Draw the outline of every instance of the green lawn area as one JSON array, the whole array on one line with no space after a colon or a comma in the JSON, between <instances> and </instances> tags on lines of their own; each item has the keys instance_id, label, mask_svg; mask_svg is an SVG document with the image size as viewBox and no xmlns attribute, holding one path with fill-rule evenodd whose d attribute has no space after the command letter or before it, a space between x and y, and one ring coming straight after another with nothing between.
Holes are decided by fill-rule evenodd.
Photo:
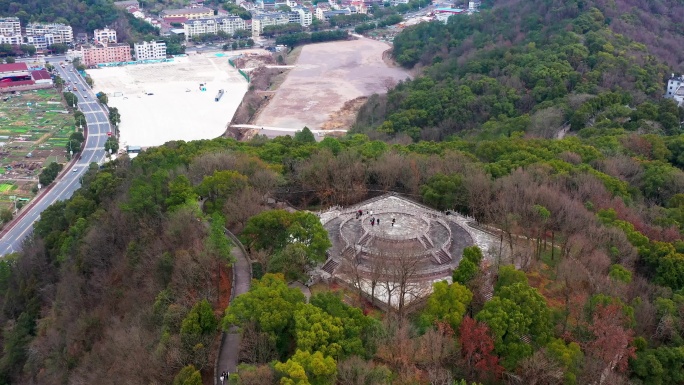
<instances>
[{"instance_id":1,"label":"green lawn area","mask_svg":"<svg viewBox=\"0 0 684 385\"><path fill-rule=\"evenodd\" d=\"M6 192L11 190L16 187L12 184L3 183L1 184L0 185L0 192Z\"/></svg>"}]
</instances>

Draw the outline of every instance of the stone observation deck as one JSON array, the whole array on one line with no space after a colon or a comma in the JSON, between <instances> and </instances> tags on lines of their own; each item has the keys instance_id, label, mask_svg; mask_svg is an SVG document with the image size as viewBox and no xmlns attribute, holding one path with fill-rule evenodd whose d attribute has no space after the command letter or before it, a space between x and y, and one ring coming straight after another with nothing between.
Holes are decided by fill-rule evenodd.
<instances>
[{"instance_id":1,"label":"stone observation deck","mask_svg":"<svg viewBox=\"0 0 684 385\"><path fill-rule=\"evenodd\" d=\"M321 214L321 220L328 231L333 245L329 253L330 258L321 270L332 275L341 266L353 265L356 273L365 278L378 277L396 273L397 263L411 264L411 281L430 281L449 277L459 262L464 248L475 243L467 230L444 214L397 196L385 195L351 207L333 209Z\"/></svg>"}]
</instances>

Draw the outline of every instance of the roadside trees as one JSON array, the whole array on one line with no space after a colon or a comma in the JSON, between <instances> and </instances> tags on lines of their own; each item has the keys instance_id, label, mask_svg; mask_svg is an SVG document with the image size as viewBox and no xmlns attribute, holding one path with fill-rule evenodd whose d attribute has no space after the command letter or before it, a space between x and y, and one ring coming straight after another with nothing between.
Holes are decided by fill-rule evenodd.
<instances>
[{"instance_id":1,"label":"roadside trees","mask_svg":"<svg viewBox=\"0 0 684 385\"><path fill-rule=\"evenodd\" d=\"M51 162L46 168L45 167L39 176L39 181L41 185L46 186L53 182L63 167L63 165L55 162Z\"/></svg>"},{"instance_id":2,"label":"roadside trees","mask_svg":"<svg viewBox=\"0 0 684 385\"><path fill-rule=\"evenodd\" d=\"M63 94L66 102L69 107L76 107L78 103L78 99L77 99L76 95L70 92L64 92Z\"/></svg>"}]
</instances>

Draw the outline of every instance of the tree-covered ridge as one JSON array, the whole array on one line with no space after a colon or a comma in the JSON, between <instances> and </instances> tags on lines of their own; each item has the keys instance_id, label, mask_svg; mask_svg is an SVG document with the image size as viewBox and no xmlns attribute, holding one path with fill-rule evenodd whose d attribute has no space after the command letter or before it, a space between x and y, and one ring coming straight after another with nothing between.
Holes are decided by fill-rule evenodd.
<instances>
[{"instance_id":1,"label":"tree-covered ridge","mask_svg":"<svg viewBox=\"0 0 684 385\"><path fill-rule=\"evenodd\" d=\"M223 325L240 324L260 343L253 347L254 365L280 359L279 367L245 367L244 377L294 379L300 372L320 383L347 378L359 367L371 378L425 381L424 372L483 382L494 381L505 372L517 375L539 373L528 368L545 362L576 383L589 383L604 367L587 365L610 358L601 354L601 335L621 336L613 353L635 358L610 375L645 379L660 378L673 371L654 372L643 360L656 360L666 367L681 346L680 305L684 283L683 202L684 173L677 167L684 151L684 136L639 135L620 128L558 140L493 137L486 140L457 138L445 141L390 145L358 134L314 143L304 138L255 139L245 144L225 139L185 143L175 142L143 152L132 163L123 158L100 170L92 168L76 196L45 211L23 253L0 262L2 321L6 328L0 369L8 382L58 382L58 378L104 382L154 380L169 382L178 373L194 377L187 364L205 372L210 367L215 326L221 310L216 274L230 261L221 228L224 224L241 236L265 272L281 273L296 279L321 258L328 241L313 214L266 211L264 196L273 196L300 205L350 204L384 191L396 191L440 208L455 208L501 230L501 241L511 245L515 263L530 272L526 275L504 267L491 273L498 278L491 301L486 301L482 288L486 281L479 251L469 250L451 285L440 284L414 323L389 318L378 325L382 340L368 339L366 321L339 321L358 312L326 300L305 307L294 294L272 304L279 313L291 309L287 316L258 313L245 296L230 307ZM438 343L445 347L439 356L421 356L422 347ZM268 291L281 286L271 279L261 297L276 301ZM453 351L453 340L459 338L461 351ZM615 315L618 305L630 318ZM154 363L133 371L141 361ZM258 298L260 312L268 309ZM664 334L661 323L670 325Z\"/></svg>"},{"instance_id":2,"label":"tree-covered ridge","mask_svg":"<svg viewBox=\"0 0 684 385\"><path fill-rule=\"evenodd\" d=\"M114 6L112 1L104 0L60 0L56 1L46 0L23 0L19 2L10 0L0 0L0 15L19 17L23 26L30 22L56 22L71 25L75 32L87 32L91 34L94 29L102 28L115 22L118 18L123 17L123 13Z\"/></svg>"},{"instance_id":3,"label":"tree-covered ridge","mask_svg":"<svg viewBox=\"0 0 684 385\"><path fill-rule=\"evenodd\" d=\"M669 134L679 132L677 107L662 107L676 112L672 115L654 114L639 116L632 110L650 110L646 102L658 104L664 89L663 81L672 71L649 52L649 47L612 32L609 21L598 8L589 8L590 2L531 1L508 6L506 2L476 15L451 17L446 25L438 22L424 23L408 28L395 38L393 50L394 58L403 66L423 68L423 74L414 80L400 84L386 96L373 96L360 113L356 124L358 131L375 131L390 137L407 136L413 139L442 139L451 134L476 131L482 135L507 135L519 131L535 137L554 137L571 123L572 131L600 124L610 127L623 127L629 130L661 130Z\"/></svg>"}]
</instances>

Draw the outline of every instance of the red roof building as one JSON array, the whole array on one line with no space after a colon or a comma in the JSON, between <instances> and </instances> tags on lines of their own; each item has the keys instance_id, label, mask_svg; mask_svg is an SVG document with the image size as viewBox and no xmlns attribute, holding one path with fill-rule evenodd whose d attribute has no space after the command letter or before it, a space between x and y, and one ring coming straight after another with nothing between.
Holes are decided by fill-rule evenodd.
<instances>
[{"instance_id":1,"label":"red roof building","mask_svg":"<svg viewBox=\"0 0 684 385\"><path fill-rule=\"evenodd\" d=\"M32 80L25 80L21 81L5 82L0 82L0 88L8 88L13 87L30 85L34 85L36 83Z\"/></svg>"},{"instance_id":2,"label":"red roof building","mask_svg":"<svg viewBox=\"0 0 684 385\"><path fill-rule=\"evenodd\" d=\"M24 75L28 75L28 68L26 63L16 63L0 64L0 76L13 76Z\"/></svg>"},{"instance_id":3,"label":"red roof building","mask_svg":"<svg viewBox=\"0 0 684 385\"><path fill-rule=\"evenodd\" d=\"M44 83L52 83L52 79L50 74L45 70L37 70L35 71L31 71L31 76L34 81L39 84Z\"/></svg>"}]
</instances>

